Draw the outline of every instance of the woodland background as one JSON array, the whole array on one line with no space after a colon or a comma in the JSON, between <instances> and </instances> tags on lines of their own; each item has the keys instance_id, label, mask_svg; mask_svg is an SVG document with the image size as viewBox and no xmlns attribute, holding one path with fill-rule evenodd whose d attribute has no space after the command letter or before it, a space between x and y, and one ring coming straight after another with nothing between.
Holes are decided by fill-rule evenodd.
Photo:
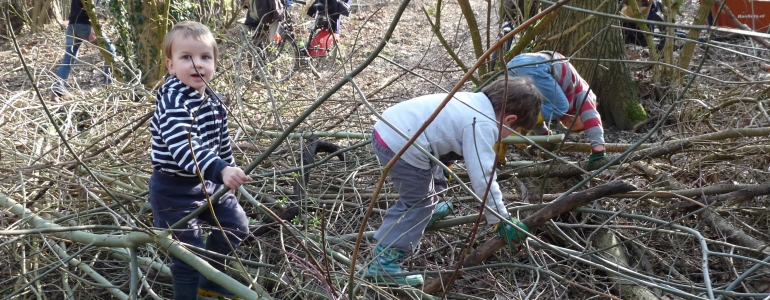
<instances>
[{"instance_id":1,"label":"woodland background","mask_svg":"<svg viewBox=\"0 0 770 300\"><path fill-rule=\"evenodd\" d=\"M167 24L186 19L200 20L216 32L222 55L212 88L226 96L237 159L256 179L238 195L258 231L267 212L299 208L301 215L239 247L229 273L212 275L245 298L278 299L374 298L527 299L768 299L770 295L770 223L769 219L770 117L765 109L770 95L769 36L747 31L705 30L705 16L715 1L665 1L667 22L677 24L660 33L670 39L662 52L623 43L616 0L571 1L515 36L516 45L507 58L524 51L553 50L566 54L598 95L610 156L593 169L587 167L588 145L583 134L568 134L557 151L509 148L508 163L497 171L512 213L522 220L555 199L618 180L633 185L637 190L601 198L543 224L516 252L504 247L479 265L467 268L442 292L372 286L357 272L368 262L371 231L377 228L381 213L398 198L390 184L377 188L382 171L366 140L378 112L404 99L458 88L468 92L494 76L499 67L479 59L498 42L501 2L455 0L354 1L352 15L344 20L338 69L318 76L303 68L287 82L277 82L244 66L253 49L239 20L245 14L233 0L163 1L105 1L92 7L100 26L120 50L114 59L117 81L111 85L100 84L103 53L93 46L84 46L68 82L73 86L63 98L49 97L56 65L61 61L69 0L2 0L0 67L0 264L0 296L4 299L160 299L170 297L169 254L191 255L187 249L171 242L164 232L152 229L152 215L147 201L150 137L147 125L154 109L154 92L164 74L159 46ZM496 236L486 223L477 224L479 204L455 183L445 198L456 206L452 215L429 230L418 250L407 259L406 269L426 275L426 283L454 270L470 249L481 249ZM303 197L296 198L305 135L311 132L342 147L344 162L327 154L318 156ZM303 25L311 21L300 7L294 14ZM688 39L674 39L676 26L688 33ZM460 163L454 178L468 182ZM554 3L539 0L536 9L545 9ZM356 240L362 228L364 233L357 253Z\"/></svg>"}]
</instances>

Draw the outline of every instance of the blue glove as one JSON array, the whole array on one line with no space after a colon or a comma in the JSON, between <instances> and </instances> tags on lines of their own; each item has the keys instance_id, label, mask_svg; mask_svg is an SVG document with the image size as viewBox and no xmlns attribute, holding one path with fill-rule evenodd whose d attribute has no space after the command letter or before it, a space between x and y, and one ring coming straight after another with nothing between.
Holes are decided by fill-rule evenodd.
<instances>
[{"instance_id":1,"label":"blue glove","mask_svg":"<svg viewBox=\"0 0 770 300\"><path fill-rule=\"evenodd\" d=\"M516 245L525 240L527 236L523 231L529 232L529 228L525 224L518 220L510 216L510 221L517 226L523 230L520 230L514 227L503 222L500 222L495 225L494 230L498 235L506 240L513 251L519 251Z\"/></svg>"},{"instance_id":2,"label":"blue glove","mask_svg":"<svg viewBox=\"0 0 770 300\"><path fill-rule=\"evenodd\" d=\"M588 162L588 168L590 169L594 169L594 162L595 162L602 159L606 157L606 151L596 152L595 153L592 149Z\"/></svg>"},{"instance_id":3,"label":"blue glove","mask_svg":"<svg viewBox=\"0 0 770 300\"><path fill-rule=\"evenodd\" d=\"M444 218L449 215L449 214L453 208L452 202L444 201L437 204L427 225L427 227L431 227L435 222Z\"/></svg>"}]
</instances>

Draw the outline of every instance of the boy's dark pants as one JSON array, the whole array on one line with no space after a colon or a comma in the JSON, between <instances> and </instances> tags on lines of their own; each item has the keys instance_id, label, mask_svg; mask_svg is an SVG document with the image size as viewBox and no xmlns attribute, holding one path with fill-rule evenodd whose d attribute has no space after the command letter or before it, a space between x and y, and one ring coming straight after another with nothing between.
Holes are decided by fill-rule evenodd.
<instances>
[{"instance_id":1,"label":"boy's dark pants","mask_svg":"<svg viewBox=\"0 0 770 300\"><path fill-rule=\"evenodd\" d=\"M149 186L150 194L149 199L154 215L154 225L159 228L167 228L189 214L201 205L206 205L203 187L198 179L166 175L154 170ZM187 225L173 232L174 238L181 242L226 255L231 252L226 240L220 230L216 229L216 223L209 209L197 217L190 220ZM173 256L171 268L174 292L174 299L181 300L197 299L198 287L226 295L232 295L232 293L201 275L198 271L179 259ZM214 212L222 227L226 230L229 241L234 249L248 234L248 220L243 208L238 204L234 194L226 193L218 202L212 204ZM204 245L199 226L200 221L206 222L213 228ZM207 192L211 195L226 187L205 180ZM210 264L219 270L223 272L225 260L219 259L203 258Z\"/></svg>"}]
</instances>

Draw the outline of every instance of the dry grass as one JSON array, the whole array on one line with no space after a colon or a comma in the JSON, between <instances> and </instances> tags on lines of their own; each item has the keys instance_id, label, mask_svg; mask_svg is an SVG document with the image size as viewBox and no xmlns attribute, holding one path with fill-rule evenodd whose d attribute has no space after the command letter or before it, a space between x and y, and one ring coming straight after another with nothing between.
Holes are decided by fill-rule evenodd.
<instances>
[{"instance_id":1,"label":"dry grass","mask_svg":"<svg viewBox=\"0 0 770 300\"><path fill-rule=\"evenodd\" d=\"M767 197L759 196L717 203L707 210L681 211L669 208L683 197L604 198L541 229L517 254L506 249L480 267L466 272L446 296L461 299L580 299L611 296L625 298L620 286L646 287L659 297L708 298L707 286L717 296L727 293L732 298L766 298L770 292L769 251L741 245L713 223L722 220L762 245L770 241ZM38 83L44 103L36 95L18 57L6 41L0 50L2 89L0 93L0 192L42 218L59 221L62 226L103 225L141 228L152 224L152 215L145 198L151 169L149 163L150 135L143 117L154 112L153 92L136 84L120 83L100 87L96 82L101 59L92 47L81 53L84 63L74 67L70 82L78 84L63 98L52 102L47 95L63 39L59 31L52 28L19 37L22 53ZM350 147L344 162L333 159L313 169L306 200L290 203L296 171L280 173L299 166L298 137L287 139L251 172L256 180L246 189L274 211L293 204L302 207L302 217L293 221L292 233L307 240L308 254L286 233L265 235L238 248L237 256L243 260L269 264L275 267L246 266L248 271L277 299L346 298L349 267L343 258L354 256L351 235L358 231L381 171L376 159L360 139L333 139L341 147ZM767 49L733 48L737 53L715 48L699 73L690 89L651 83L646 69L629 61L644 92L643 103L654 117L676 106L647 143L665 143L710 132L749 127L767 127L770 121L762 109L767 106ZM117 296L83 269L66 262L70 254L127 294L129 290L128 256L103 247L88 247L42 233L14 234L31 227L27 217L4 210L0 212L0 262L7 266L0 271L0 295L29 299L102 299ZM664 191L705 188L722 184L766 185L770 160L767 137L745 137L699 143L672 154L636 162L626 161L597 175L589 185L619 179L634 183L641 191ZM381 56L354 79L355 85L380 110L402 100L451 88L462 75L430 33L419 7L429 2L413 2ZM243 38L223 31L220 35L223 56L213 88L225 96L232 125L282 132L341 77L337 74L318 79L306 68L286 83L264 84L239 66L243 63ZM296 132L318 131L368 133L375 119L351 84L346 84L297 127ZM435 278L435 271L448 271L462 258L472 222L428 232L416 252L405 262L406 268ZM396 3L369 6L350 17L344 30L345 72L357 67L374 48L389 25ZM140 298L168 298L171 289L168 274L153 268L170 261L166 251L149 243L136 249L140 258ZM276 138L231 127L240 166L250 165ZM531 193L549 195L563 192L584 178L543 178L521 178ZM362 299L410 297L402 291L374 287L357 280L356 295ZM455 202L454 218L473 214L479 209L459 188L452 188L446 198ZM522 217L533 211L537 197L520 197L511 180L502 183ZM470 61L471 50L465 33L456 23L444 22L457 51ZM615 238L628 257L626 266L596 245L609 231ZM381 212L396 200L395 190L387 184L366 231L376 230ZM609 143L629 143L642 138L653 122L638 133L607 130ZM544 160L513 148L508 157L514 160ZM246 201L243 206L254 220L260 220L264 214ZM481 225L475 245L492 237L491 229ZM322 236L337 257L325 256L318 246ZM82 229L99 234L123 234L121 230L106 228ZM572 161L585 159L586 154L566 152L559 154ZM79 131L76 114L84 112L91 116ZM357 264L363 265L369 257L366 241ZM459 15L456 3L447 3L447 14ZM581 134L567 138L575 143L586 140ZM52 121L58 125L64 140L53 130ZM735 40L733 44L751 46L748 40ZM506 166L500 173L511 174L517 170ZM703 49L697 49L695 63L703 56ZM55 255L57 245L68 255ZM75 156L85 163L76 167Z\"/></svg>"}]
</instances>

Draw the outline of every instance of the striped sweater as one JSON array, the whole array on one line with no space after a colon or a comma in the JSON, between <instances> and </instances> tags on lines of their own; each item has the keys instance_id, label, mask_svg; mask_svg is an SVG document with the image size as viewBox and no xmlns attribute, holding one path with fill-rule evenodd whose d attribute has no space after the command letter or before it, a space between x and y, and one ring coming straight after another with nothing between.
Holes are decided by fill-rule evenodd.
<instances>
[{"instance_id":1,"label":"striped sweater","mask_svg":"<svg viewBox=\"0 0 770 300\"><path fill-rule=\"evenodd\" d=\"M227 114L221 102L216 99L211 91L207 89L208 99L192 88L184 84L177 77L170 77L159 90L156 99L156 109L150 127L152 138L152 146L151 159L153 169L169 175L185 177L197 177L199 167L204 179L219 184L223 183L221 171L225 166L234 166L234 160L229 137L227 123ZM195 159L198 163L196 168Z\"/></svg>"},{"instance_id":2,"label":"striped sweater","mask_svg":"<svg viewBox=\"0 0 770 300\"><path fill-rule=\"evenodd\" d=\"M553 51L553 59L564 59L560 61L553 62L553 76L564 93L569 103L569 108L566 114L575 115L579 115L584 124L584 128L592 146L604 145L603 129L599 113L596 109L597 100L595 95L590 89L586 81L579 75L575 69L562 54ZM549 55L551 51L546 51ZM576 111L580 108L579 112Z\"/></svg>"}]
</instances>

